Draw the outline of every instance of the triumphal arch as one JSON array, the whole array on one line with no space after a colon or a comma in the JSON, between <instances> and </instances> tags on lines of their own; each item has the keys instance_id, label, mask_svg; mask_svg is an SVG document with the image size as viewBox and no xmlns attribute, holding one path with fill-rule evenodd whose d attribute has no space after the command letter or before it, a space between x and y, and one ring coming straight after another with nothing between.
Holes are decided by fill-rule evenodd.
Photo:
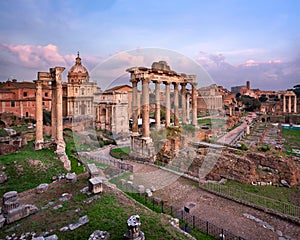
<instances>
[{"instance_id":1,"label":"triumphal arch","mask_svg":"<svg viewBox=\"0 0 300 240\"><path fill-rule=\"evenodd\" d=\"M179 126L179 120L181 119L182 124L190 123L189 119L192 119L191 123L196 126L197 122L197 88L196 75L189 75L172 71L165 61L159 61L152 64L151 68L141 67L133 67L126 70L130 73L130 81L132 84L132 119L131 154L136 158L153 161L154 153L154 149L150 133L149 102L149 84L151 83L155 84L155 119L156 129L161 128L161 118L160 113L162 103L165 108L165 127L169 127L171 124L171 112L174 116L174 127ZM141 104L142 126L142 134L140 135L138 131L138 111L140 108L138 98L138 83L142 84ZM187 84L191 85L191 93L192 117L190 118L190 101L187 89ZM173 109L171 109L171 93L170 86L173 85L173 90L174 94L173 101ZM164 85L164 102L162 102L161 95L161 85ZM179 111L179 93L181 96L181 111Z\"/></svg>"}]
</instances>

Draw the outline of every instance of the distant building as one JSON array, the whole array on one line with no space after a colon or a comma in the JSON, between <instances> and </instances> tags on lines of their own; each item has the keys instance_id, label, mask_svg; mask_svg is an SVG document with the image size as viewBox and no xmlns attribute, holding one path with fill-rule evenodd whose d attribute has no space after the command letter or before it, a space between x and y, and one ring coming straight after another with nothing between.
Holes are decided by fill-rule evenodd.
<instances>
[{"instance_id":1,"label":"distant building","mask_svg":"<svg viewBox=\"0 0 300 240\"><path fill-rule=\"evenodd\" d=\"M82 65L81 60L78 53L76 60L75 65L71 67L68 73L68 82L64 85L63 108L63 116L66 117L84 117L84 118L88 117L92 118L94 115L93 110L94 94L97 89L97 84L94 82L90 82L89 74L86 68Z\"/></svg>"},{"instance_id":2,"label":"distant building","mask_svg":"<svg viewBox=\"0 0 300 240\"><path fill-rule=\"evenodd\" d=\"M205 113L209 112L211 113L215 112L216 113L222 111L223 107L223 102L222 95L219 93L217 85L214 84L207 87L203 87L198 89L197 106L197 111L200 113Z\"/></svg>"},{"instance_id":3,"label":"distant building","mask_svg":"<svg viewBox=\"0 0 300 240\"><path fill-rule=\"evenodd\" d=\"M19 82L15 79L11 80L8 80L4 83L0 85L0 113L11 113L22 118L22 117L35 119L36 113L35 107L36 101L36 84L33 82ZM46 110L51 111L51 85L47 83L44 83L43 90L43 109Z\"/></svg>"}]
</instances>

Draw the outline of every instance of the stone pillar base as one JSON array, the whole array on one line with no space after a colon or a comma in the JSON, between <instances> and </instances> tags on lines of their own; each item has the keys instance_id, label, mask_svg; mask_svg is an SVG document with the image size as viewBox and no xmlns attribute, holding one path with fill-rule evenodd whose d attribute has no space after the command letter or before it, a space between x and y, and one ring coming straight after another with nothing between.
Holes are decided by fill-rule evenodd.
<instances>
[{"instance_id":1,"label":"stone pillar base","mask_svg":"<svg viewBox=\"0 0 300 240\"><path fill-rule=\"evenodd\" d=\"M131 236L127 233L124 234L124 239L129 240L145 240L145 237L143 232L141 231L140 231L138 236L133 238L132 236Z\"/></svg>"},{"instance_id":2,"label":"stone pillar base","mask_svg":"<svg viewBox=\"0 0 300 240\"><path fill-rule=\"evenodd\" d=\"M40 141L36 141L35 144L34 148L35 150L39 150L44 148L44 141L42 140Z\"/></svg>"},{"instance_id":3,"label":"stone pillar base","mask_svg":"<svg viewBox=\"0 0 300 240\"><path fill-rule=\"evenodd\" d=\"M131 150L130 157L134 159L135 160L149 162L154 162L155 160L155 152L154 145L151 138L150 137L146 138L135 136L131 136Z\"/></svg>"}]
</instances>

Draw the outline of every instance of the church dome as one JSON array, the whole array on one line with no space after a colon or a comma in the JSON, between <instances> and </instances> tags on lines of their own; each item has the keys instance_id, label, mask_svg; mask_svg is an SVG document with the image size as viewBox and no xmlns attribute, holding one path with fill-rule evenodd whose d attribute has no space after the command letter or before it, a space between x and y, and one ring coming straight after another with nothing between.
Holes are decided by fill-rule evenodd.
<instances>
[{"instance_id":1,"label":"church dome","mask_svg":"<svg viewBox=\"0 0 300 240\"><path fill-rule=\"evenodd\" d=\"M73 65L70 69L68 73L68 80L72 82L88 82L89 74L86 68L82 65L80 55L79 57L79 52L78 52L76 60L75 65Z\"/></svg>"}]
</instances>

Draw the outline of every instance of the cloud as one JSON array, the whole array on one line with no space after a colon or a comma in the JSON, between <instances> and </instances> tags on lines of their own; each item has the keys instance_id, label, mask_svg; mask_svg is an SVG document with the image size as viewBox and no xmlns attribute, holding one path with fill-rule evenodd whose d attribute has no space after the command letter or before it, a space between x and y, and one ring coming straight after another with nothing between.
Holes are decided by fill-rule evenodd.
<instances>
[{"instance_id":1,"label":"cloud","mask_svg":"<svg viewBox=\"0 0 300 240\"><path fill-rule=\"evenodd\" d=\"M199 52L200 56L196 61L206 69L213 79L218 85L222 85L230 89L231 86L244 85L247 80L250 80L252 88L258 88L264 90L284 90L296 85L300 78L300 59L292 59L288 61L284 61L280 59L271 59L264 61L258 61L252 58L249 58L242 63L238 64L231 64L226 61L227 55L204 52Z\"/></svg>"},{"instance_id":2,"label":"cloud","mask_svg":"<svg viewBox=\"0 0 300 240\"><path fill-rule=\"evenodd\" d=\"M50 44L43 46L37 45L39 46L27 45L15 45L3 43L2 42L1 46L6 49L12 54L17 57L21 65L22 65L29 68L42 68L46 66L59 65L66 65L66 61L65 61L64 57L59 54L57 46Z\"/></svg>"}]
</instances>

